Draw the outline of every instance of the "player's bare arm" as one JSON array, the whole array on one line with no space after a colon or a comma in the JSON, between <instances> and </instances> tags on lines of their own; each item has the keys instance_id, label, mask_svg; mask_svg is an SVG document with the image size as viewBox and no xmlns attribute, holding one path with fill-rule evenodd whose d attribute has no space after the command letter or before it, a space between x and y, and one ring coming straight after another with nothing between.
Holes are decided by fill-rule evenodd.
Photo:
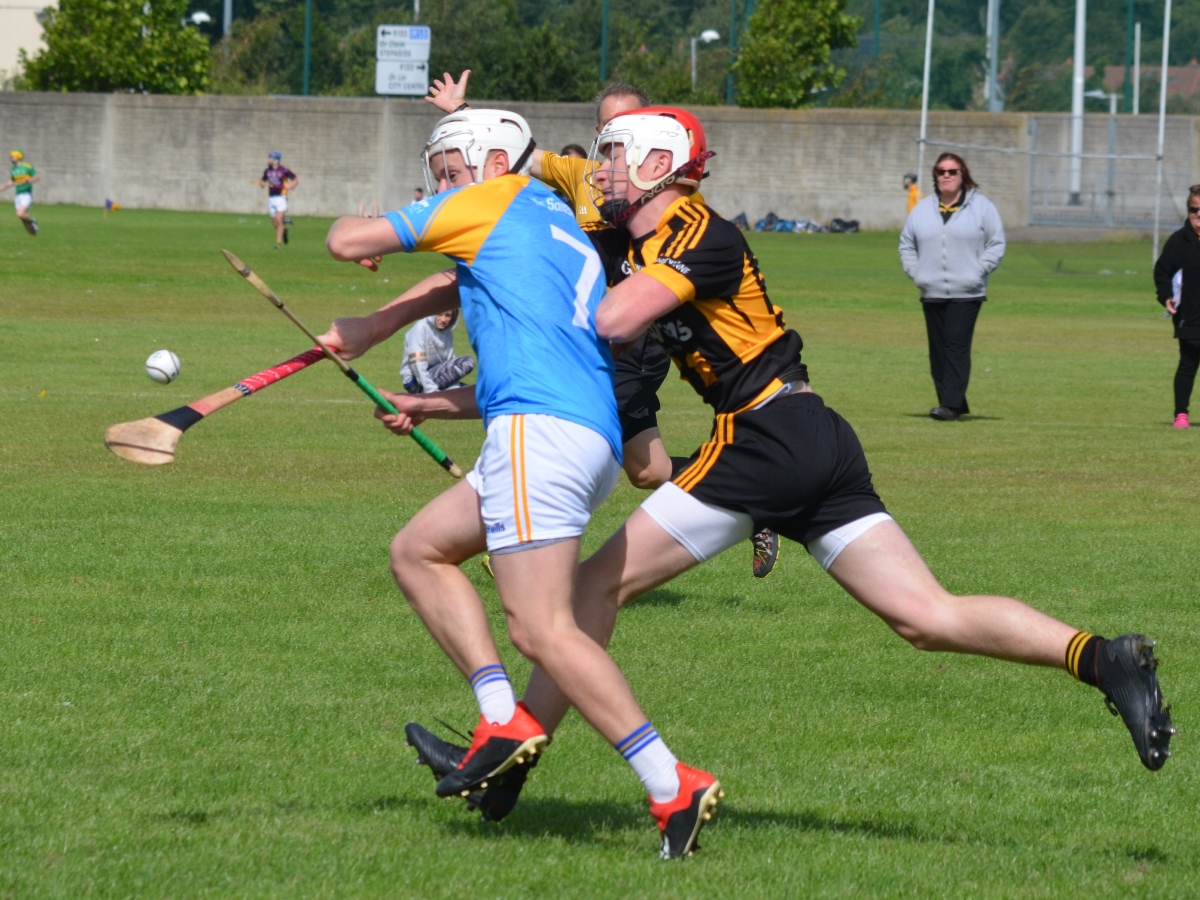
<instances>
[{"instance_id":1,"label":"player's bare arm","mask_svg":"<svg viewBox=\"0 0 1200 900\"><path fill-rule=\"evenodd\" d=\"M390 222L385 218L368 219L355 216L346 216L335 221L327 236L326 244L331 256L340 261L355 262L375 270L375 261L384 254L402 252L403 248Z\"/></svg>"},{"instance_id":2,"label":"player's bare arm","mask_svg":"<svg viewBox=\"0 0 1200 900\"><path fill-rule=\"evenodd\" d=\"M377 408L375 413L387 429L397 434L406 435L427 419L478 419L480 415L476 400L475 389L473 385L433 393L416 395L404 393L394 394L385 390L380 391L399 411L398 415L386 414Z\"/></svg>"},{"instance_id":3,"label":"player's bare arm","mask_svg":"<svg viewBox=\"0 0 1200 900\"><path fill-rule=\"evenodd\" d=\"M456 271L452 269L430 275L370 315L362 317L348 317L336 319L328 330L319 339L344 359L351 360L363 355L374 346L386 340L413 321L447 310L457 308L460 304Z\"/></svg>"},{"instance_id":4,"label":"player's bare arm","mask_svg":"<svg viewBox=\"0 0 1200 900\"><path fill-rule=\"evenodd\" d=\"M604 339L620 344L631 342L641 335L653 321L678 307L681 302L672 290L650 276L640 273L635 273L608 291L598 307L596 315L597 334Z\"/></svg>"}]
</instances>

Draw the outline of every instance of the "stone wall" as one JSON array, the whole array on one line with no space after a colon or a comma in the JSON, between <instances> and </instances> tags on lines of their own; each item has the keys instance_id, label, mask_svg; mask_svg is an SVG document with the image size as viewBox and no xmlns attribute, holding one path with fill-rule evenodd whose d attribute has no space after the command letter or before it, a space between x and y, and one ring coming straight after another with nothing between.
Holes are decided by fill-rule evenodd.
<instances>
[{"instance_id":1,"label":"stone wall","mask_svg":"<svg viewBox=\"0 0 1200 900\"><path fill-rule=\"evenodd\" d=\"M260 176L268 150L279 149L302 183L289 200L294 214L333 215L357 212L359 202L391 209L405 204L423 180L418 154L440 113L420 99L45 94L0 93L0 131L6 146L22 147L43 178L34 193L39 202L102 205L107 197L127 207L252 212L265 209L264 191L249 184ZM730 216L744 211L752 222L771 210L784 218L857 219L868 229L898 229L906 215L901 175L917 169L919 114L914 111L860 110L769 111L716 107L696 109L716 155L703 190L714 207ZM1028 224L1030 164L1027 156L964 150L976 179L1010 226ZM1030 141L1028 115L932 111L929 121L930 139L1026 149ZM528 119L541 148L556 150L571 142L587 145L595 131L594 111L589 104L509 104ZM940 148L931 145L925 162L928 169Z\"/></svg>"}]
</instances>

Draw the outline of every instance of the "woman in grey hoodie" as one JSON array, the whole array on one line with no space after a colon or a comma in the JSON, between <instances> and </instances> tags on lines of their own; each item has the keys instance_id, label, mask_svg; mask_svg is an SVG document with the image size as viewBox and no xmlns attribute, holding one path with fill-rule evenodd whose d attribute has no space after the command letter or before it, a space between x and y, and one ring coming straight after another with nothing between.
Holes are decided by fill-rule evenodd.
<instances>
[{"instance_id":1,"label":"woman in grey hoodie","mask_svg":"<svg viewBox=\"0 0 1200 900\"><path fill-rule=\"evenodd\" d=\"M904 271L919 289L926 322L932 375L939 403L929 413L936 420L951 421L970 411L966 396L970 373L970 352L975 323L987 291L988 276L1000 265L1006 246L1003 227L995 206L979 192L964 160L955 153L942 153L932 168L936 191L918 202L910 214L900 237L899 253Z\"/></svg>"}]
</instances>

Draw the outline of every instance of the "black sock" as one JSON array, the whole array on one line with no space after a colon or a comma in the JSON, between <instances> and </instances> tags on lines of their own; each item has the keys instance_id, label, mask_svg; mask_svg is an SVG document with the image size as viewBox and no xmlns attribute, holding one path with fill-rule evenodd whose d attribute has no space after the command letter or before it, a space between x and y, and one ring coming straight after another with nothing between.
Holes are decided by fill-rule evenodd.
<instances>
[{"instance_id":1,"label":"black sock","mask_svg":"<svg viewBox=\"0 0 1200 900\"><path fill-rule=\"evenodd\" d=\"M1069 641L1065 655L1065 662L1068 672L1083 683L1098 687L1098 677L1096 665L1096 655L1104 641L1104 638L1081 630Z\"/></svg>"}]
</instances>

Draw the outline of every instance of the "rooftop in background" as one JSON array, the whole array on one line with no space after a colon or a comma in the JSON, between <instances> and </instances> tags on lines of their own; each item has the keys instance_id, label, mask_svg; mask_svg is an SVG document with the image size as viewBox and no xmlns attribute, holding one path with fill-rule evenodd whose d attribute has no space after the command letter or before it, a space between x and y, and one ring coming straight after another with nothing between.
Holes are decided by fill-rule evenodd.
<instances>
[{"instance_id":1,"label":"rooftop in background","mask_svg":"<svg viewBox=\"0 0 1200 900\"><path fill-rule=\"evenodd\" d=\"M1167 96L1178 96L1189 99L1200 96L1200 63L1193 59L1187 66L1168 66ZM1110 65L1105 67L1103 82L1105 90L1116 93L1123 92L1125 77L1125 66ZM1141 78L1159 82L1160 67L1143 64L1141 71ZM1088 66L1085 72L1089 78L1095 72L1094 67Z\"/></svg>"}]
</instances>

